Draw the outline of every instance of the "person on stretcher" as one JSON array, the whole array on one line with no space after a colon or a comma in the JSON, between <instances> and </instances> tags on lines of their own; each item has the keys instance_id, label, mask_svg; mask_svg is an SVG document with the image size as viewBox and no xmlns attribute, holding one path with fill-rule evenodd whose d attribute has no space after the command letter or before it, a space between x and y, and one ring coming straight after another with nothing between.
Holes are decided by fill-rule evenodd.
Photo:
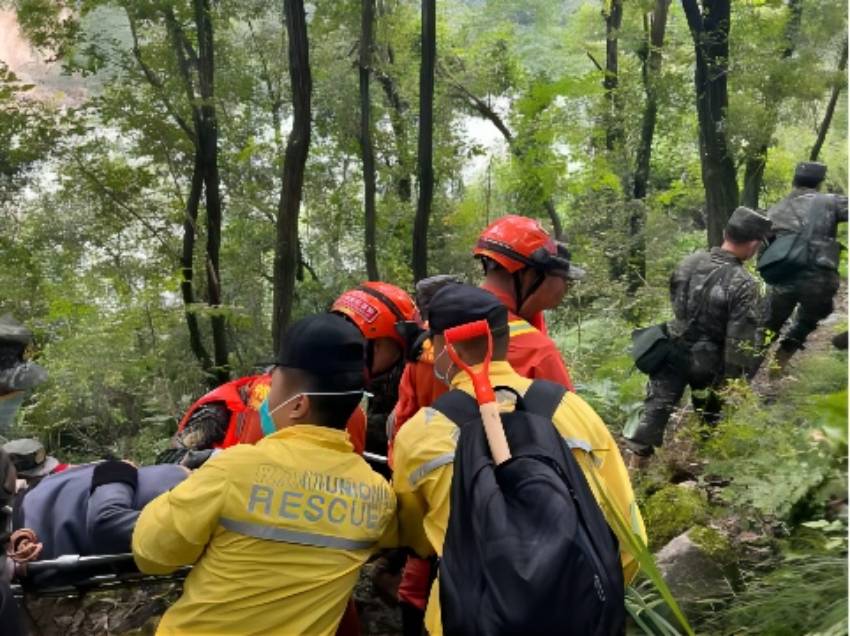
<instances>
[{"instance_id":1,"label":"person on stretcher","mask_svg":"<svg viewBox=\"0 0 850 636\"><path fill-rule=\"evenodd\" d=\"M82 556L126 553L130 551L132 533L141 510L150 501L183 481L191 471L184 466L165 464L138 468L126 461L108 460L95 463L72 466L61 472L48 475L29 489L19 480L20 490L16 493L12 507L12 532L6 551L9 557L4 578L9 578L15 569L22 571L22 565L29 561L54 559L69 554Z\"/></svg>"}]
</instances>

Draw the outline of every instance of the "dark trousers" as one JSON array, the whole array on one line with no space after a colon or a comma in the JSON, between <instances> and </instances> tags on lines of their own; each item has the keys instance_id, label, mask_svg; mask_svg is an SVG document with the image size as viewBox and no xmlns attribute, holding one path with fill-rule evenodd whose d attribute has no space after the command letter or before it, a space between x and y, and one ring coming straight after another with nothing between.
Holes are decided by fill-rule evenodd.
<instances>
[{"instance_id":1,"label":"dark trousers","mask_svg":"<svg viewBox=\"0 0 850 636\"><path fill-rule=\"evenodd\" d=\"M633 449L644 454L650 454L654 447L660 447L663 443L663 437L669 418L681 399L686 388L690 386L692 393L692 402L695 410L709 423L714 423L719 419L722 409L722 401L714 390L722 381L722 356L718 346L705 343L697 343L691 353L691 361L687 369L677 368L668 364L651 376L648 383L643 413L637 425L624 431L624 437ZM707 390L707 395L703 396L692 392Z\"/></svg>"},{"instance_id":2,"label":"dark trousers","mask_svg":"<svg viewBox=\"0 0 850 636\"><path fill-rule=\"evenodd\" d=\"M810 333L816 329L818 323L833 312L833 298L839 287L839 275L835 271L823 269L805 271L794 280L787 284L769 287L765 307L764 326L775 334L779 333L796 308L798 313L783 340L798 348L804 343Z\"/></svg>"}]
</instances>

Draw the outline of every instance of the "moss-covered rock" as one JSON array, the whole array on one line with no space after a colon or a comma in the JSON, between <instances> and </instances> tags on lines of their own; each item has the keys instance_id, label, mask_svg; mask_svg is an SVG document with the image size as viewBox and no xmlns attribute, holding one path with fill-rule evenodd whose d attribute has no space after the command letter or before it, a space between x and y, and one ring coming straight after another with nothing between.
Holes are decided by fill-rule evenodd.
<instances>
[{"instance_id":1,"label":"moss-covered rock","mask_svg":"<svg viewBox=\"0 0 850 636\"><path fill-rule=\"evenodd\" d=\"M663 546L676 536L695 525L704 524L708 518L708 504L703 494L698 490L694 488L671 485L665 487L651 495L647 500L644 507L644 519L646 524L650 549L656 550Z\"/></svg>"},{"instance_id":2,"label":"moss-covered rock","mask_svg":"<svg viewBox=\"0 0 850 636\"><path fill-rule=\"evenodd\" d=\"M719 561L724 562L731 560L733 556L732 546L726 536L714 528L703 526L696 526L689 531L688 534L692 541L702 549L706 554Z\"/></svg>"}]
</instances>

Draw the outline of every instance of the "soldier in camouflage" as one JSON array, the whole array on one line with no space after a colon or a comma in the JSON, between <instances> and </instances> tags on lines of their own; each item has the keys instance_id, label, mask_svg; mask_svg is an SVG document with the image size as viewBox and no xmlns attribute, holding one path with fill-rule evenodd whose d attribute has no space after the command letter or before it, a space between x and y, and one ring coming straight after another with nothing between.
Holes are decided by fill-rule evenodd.
<instances>
[{"instance_id":1,"label":"soldier in camouflage","mask_svg":"<svg viewBox=\"0 0 850 636\"><path fill-rule=\"evenodd\" d=\"M669 335L683 355L671 357L659 371L650 376L643 415L637 424L624 430L625 445L638 457L649 457L663 442L663 436L669 417L689 385L692 390L694 407L708 421L716 420L720 412L720 400L713 390L726 378L750 377L758 367L760 342L759 323L759 294L757 282L743 267L743 263L755 255L763 239L770 229L770 221L764 216L746 207L739 207L733 213L725 229L723 246L688 256L673 273L670 280L670 295L675 317L667 326ZM699 395L707 389L707 397Z\"/></svg>"},{"instance_id":2,"label":"soldier in camouflage","mask_svg":"<svg viewBox=\"0 0 850 636\"><path fill-rule=\"evenodd\" d=\"M810 243L810 266L798 272L796 276L777 285L769 286L765 306L764 327L777 335L797 307L796 318L781 341L776 356L777 361L782 368L797 350L801 349L807 337L816 327L819 321L827 317L833 310L833 298L839 286L838 270L841 246L836 240L837 224L848 220L848 197L839 195L818 193L819 189L825 178L827 169L823 163L801 162L796 168L790 194L768 210L776 236L791 233L802 233L809 224L813 224Z\"/></svg>"},{"instance_id":3,"label":"soldier in camouflage","mask_svg":"<svg viewBox=\"0 0 850 636\"><path fill-rule=\"evenodd\" d=\"M6 435L14 422L15 416L27 392L45 380L48 374L40 365L25 361L25 351L32 341L32 332L7 314L0 318L0 437Z\"/></svg>"}]
</instances>

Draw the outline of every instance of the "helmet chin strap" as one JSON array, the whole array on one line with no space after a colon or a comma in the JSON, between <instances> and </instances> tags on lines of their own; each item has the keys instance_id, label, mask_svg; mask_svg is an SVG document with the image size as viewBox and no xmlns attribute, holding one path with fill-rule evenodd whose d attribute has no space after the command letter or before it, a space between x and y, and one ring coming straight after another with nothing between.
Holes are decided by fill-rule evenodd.
<instances>
[{"instance_id":1,"label":"helmet chin strap","mask_svg":"<svg viewBox=\"0 0 850 636\"><path fill-rule=\"evenodd\" d=\"M371 381L374 378L372 369L374 360L374 340L366 340L366 358L367 380Z\"/></svg>"},{"instance_id":2,"label":"helmet chin strap","mask_svg":"<svg viewBox=\"0 0 850 636\"><path fill-rule=\"evenodd\" d=\"M523 295L522 288L522 274L527 270L520 270L512 274L514 284L516 303L516 313L519 315L524 304L540 287L546 278L545 272L535 269L537 276L527 292Z\"/></svg>"}]
</instances>

